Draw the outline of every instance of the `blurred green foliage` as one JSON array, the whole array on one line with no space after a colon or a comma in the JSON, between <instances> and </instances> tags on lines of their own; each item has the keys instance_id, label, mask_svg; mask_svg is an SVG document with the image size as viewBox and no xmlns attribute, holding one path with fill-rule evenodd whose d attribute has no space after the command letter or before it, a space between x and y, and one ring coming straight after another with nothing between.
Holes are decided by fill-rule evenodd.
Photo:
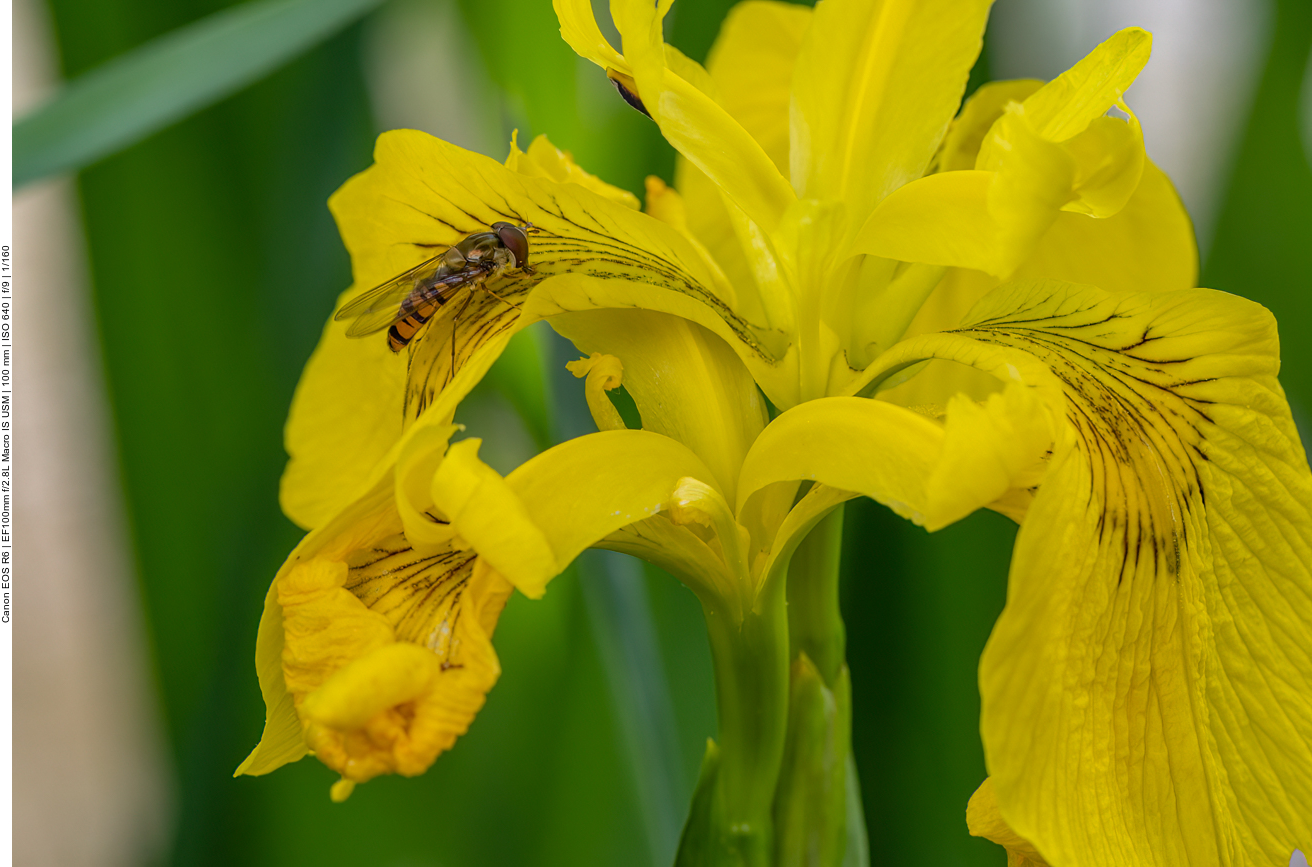
<instances>
[{"instance_id":1,"label":"blurred green foliage","mask_svg":"<svg viewBox=\"0 0 1312 867\"><path fill-rule=\"evenodd\" d=\"M229 8L167 34L118 57L70 83L60 94L14 125L13 172L16 187L48 175L75 170L140 139L257 80L365 14L382 0L262 0Z\"/></svg>"},{"instance_id":2,"label":"blurred green foliage","mask_svg":"<svg viewBox=\"0 0 1312 867\"><path fill-rule=\"evenodd\" d=\"M1300 133L1300 104L1312 43L1312 4L1304 0L1274 0L1269 48L1236 155L1214 242L1202 269L1201 284L1250 298L1270 308L1280 325L1282 358L1281 380L1307 444L1312 403L1312 342L1300 333L1312 323L1312 170Z\"/></svg>"},{"instance_id":3,"label":"blurred green foliage","mask_svg":"<svg viewBox=\"0 0 1312 867\"><path fill-rule=\"evenodd\" d=\"M338 292L349 284L349 264L323 203L340 182L368 165L375 128L364 70L367 22L348 29L240 93L82 172L79 182L106 373L156 675L175 773L175 835L169 863L315 865L649 864L636 790L578 578L567 573L540 603L513 598L495 637L505 673L470 733L423 778L374 780L340 807L327 801L332 774L310 759L263 778L231 779L232 770L257 740L263 713L251 663L261 601L275 569L300 535L276 508L282 426L294 384ZM964 804L985 773L978 733L977 660L1002 604L1014 525L993 513L979 514L932 537L867 501L847 509L844 603L854 698L854 737L874 864L1001 865L1002 851L965 833ZM1312 39L1312 8L1303 0L1280 0L1271 48L1238 154L1203 283L1254 298L1275 310L1286 336L1284 379L1297 413L1312 405L1312 342L1288 339L1312 320L1312 174L1298 137L1298 94ZM648 120L620 105L599 73L568 50L545 0L454 0L498 97L485 107L505 136L545 132L589 170L638 193L648 173L672 177L673 154ZM68 79L228 4L211 0L50 0L64 74ZM648 569L645 587L669 673L684 779L690 789L714 715L705 638L695 600L677 583ZM553 356L521 340L512 359L493 373L477 400L527 409L527 442L550 438L543 396L514 374ZM730 0L682 0L668 22L668 39L694 58L704 59ZM459 88L459 82L428 81L416 87ZM988 78L982 62L971 84Z\"/></svg>"}]
</instances>

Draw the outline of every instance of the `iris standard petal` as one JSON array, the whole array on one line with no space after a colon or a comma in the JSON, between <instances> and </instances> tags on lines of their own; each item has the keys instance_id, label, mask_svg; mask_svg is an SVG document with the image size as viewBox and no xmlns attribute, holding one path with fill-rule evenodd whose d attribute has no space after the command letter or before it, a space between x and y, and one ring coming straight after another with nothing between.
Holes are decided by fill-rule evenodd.
<instances>
[{"instance_id":1,"label":"iris standard petal","mask_svg":"<svg viewBox=\"0 0 1312 867\"><path fill-rule=\"evenodd\" d=\"M844 201L851 232L860 227L875 206L894 190L923 175L960 103L970 70L980 50L990 2L986 0L827 0L817 8L794 72L791 177L800 196Z\"/></svg>"},{"instance_id":2,"label":"iris standard petal","mask_svg":"<svg viewBox=\"0 0 1312 867\"><path fill-rule=\"evenodd\" d=\"M787 207L795 199L791 186L752 135L708 94L700 90L669 67L660 26L670 3L653 4L642 0L617 0L612 6L612 15L624 42L625 57L633 71L644 105L659 125L665 138L712 181L754 222L768 233L774 230Z\"/></svg>"},{"instance_id":3,"label":"iris standard petal","mask_svg":"<svg viewBox=\"0 0 1312 867\"><path fill-rule=\"evenodd\" d=\"M745 461L739 488L740 520L751 523L751 497L782 481L805 480L871 497L932 532L1006 496L1012 489L1033 487L1043 476L1055 436L1051 390L1015 382L980 405L962 396L951 403L943 421L883 401L840 397L811 400L780 415L763 431Z\"/></svg>"},{"instance_id":4,"label":"iris standard petal","mask_svg":"<svg viewBox=\"0 0 1312 867\"><path fill-rule=\"evenodd\" d=\"M927 508L926 483L943 439L942 427L927 417L888 403L860 398L824 398L806 402L780 415L766 427L746 457L740 476L737 507L740 516L752 506L748 501L776 483L806 480L872 497L907 518L922 521Z\"/></svg>"},{"instance_id":5,"label":"iris standard petal","mask_svg":"<svg viewBox=\"0 0 1312 867\"><path fill-rule=\"evenodd\" d=\"M1146 31L1136 26L1120 31L1102 43L1068 70L1024 100L1024 112L1039 134L1051 141L1065 141L1084 131L1093 120L1104 115L1108 109L1117 104L1145 66L1151 53L1152 36ZM990 158L982 151L980 159L986 161Z\"/></svg>"},{"instance_id":6,"label":"iris standard petal","mask_svg":"<svg viewBox=\"0 0 1312 867\"><path fill-rule=\"evenodd\" d=\"M789 173L790 103L794 66L812 17L812 10L805 6L773 0L746 0L732 7L725 19L707 61L707 68L717 87L718 101L757 141L782 173Z\"/></svg>"}]
</instances>

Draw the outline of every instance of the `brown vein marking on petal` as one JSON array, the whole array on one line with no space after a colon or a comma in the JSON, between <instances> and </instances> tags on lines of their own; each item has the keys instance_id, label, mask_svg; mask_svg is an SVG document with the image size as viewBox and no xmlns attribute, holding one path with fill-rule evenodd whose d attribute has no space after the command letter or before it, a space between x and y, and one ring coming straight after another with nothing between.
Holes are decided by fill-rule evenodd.
<instances>
[{"instance_id":1,"label":"brown vein marking on petal","mask_svg":"<svg viewBox=\"0 0 1312 867\"><path fill-rule=\"evenodd\" d=\"M412 550L404 535L394 535L358 552L347 560L349 571L345 587L371 609L384 616L392 626L398 639L428 647L440 656L444 668L460 666L458 628L461 615L461 601L471 575L476 557L472 552L449 550L427 556Z\"/></svg>"},{"instance_id":2,"label":"brown vein marking on petal","mask_svg":"<svg viewBox=\"0 0 1312 867\"><path fill-rule=\"evenodd\" d=\"M1039 296L1023 310L978 322L956 332L986 343L1024 350L1045 362L1065 387L1068 419L1092 471L1088 503L1099 508L1099 543L1106 548L1121 547L1118 585L1142 567L1175 576L1179 573L1182 547L1188 544L1188 519L1206 503L1197 462L1207 460L1204 431L1212 424L1206 409L1211 401L1188 394L1190 387L1214 380L1189 376L1190 358L1152 358L1133 352L1167 335L1154 334L1155 320L1141 299L1105 299L1056 315L1025 317L1053 299Z\"/></svg>"},{"instance_id":3,"label":"brown vein marking on petal","mask_svg":"<svg viewBox=\"0 0 1312 867\"><path fill-rule=\"evenodd\" d=\"M679 262L621 238L619 229L581 205L570 209L583 215L580 220L568 215L555 196L549 196L550 207L543 205L531 211L519 211L503 200L500 206L488 204L486 213L473 214L442 197L466 218L453 222L407 204L442 227L434 238L399 242L431 258L434 249L472 233L482 231L498 220L534 225L538 231L530 237L529 269L509 272L488 283L486 289L470 289L465 299L447 304L410 345L403 415L406 426L422 413L479 347L513 325L519 316L518 306L531 289L547 277L570 272L602 279L620 279L674 291L699 301L724 321L736 337L766 361L773 361L748 324L708 287L688 273Z\"/></svg>"}]
</instances>

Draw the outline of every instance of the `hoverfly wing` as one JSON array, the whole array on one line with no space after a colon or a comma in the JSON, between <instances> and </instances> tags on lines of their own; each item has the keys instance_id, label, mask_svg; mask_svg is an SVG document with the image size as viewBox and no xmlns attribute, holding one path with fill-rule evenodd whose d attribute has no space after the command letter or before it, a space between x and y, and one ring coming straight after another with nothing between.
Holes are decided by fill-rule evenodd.
<instances>
[{"instance_id":1,"label":"hoverfly wing","mask_svg":"<svg viewBox=\"0 0 1312 867\"><path fill-rule=\"evenodd\" d=\"M344 305L334 316L335 321L355 319L345 332L348 337L360 337L386 329L409 314L412 307L405 302L426 285L434 285L434 277L442 267L445 251L366 292Z\"/></svg>"},{"instance_id":2,"label":"hoverfly wing","mask_svg":"<svg viewBox=\"0 0 1312 867\"><path fill-rule=\"evenodd\" d=\"M379 302L380 309L359 314L346 331L346 337L362 337L383 330L412 315L422 313L426 320L460 289L478 281L483 274L479 269L443 273L429 276L404 285L412 287L407 291L387 295L385 303Z\"/></svg>"}]
</instances>

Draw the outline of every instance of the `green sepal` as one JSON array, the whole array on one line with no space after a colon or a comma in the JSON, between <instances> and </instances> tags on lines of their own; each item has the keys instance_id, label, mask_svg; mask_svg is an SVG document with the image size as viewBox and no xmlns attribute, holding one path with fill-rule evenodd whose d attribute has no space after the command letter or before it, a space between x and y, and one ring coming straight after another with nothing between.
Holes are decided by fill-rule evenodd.
<instances>
[{"instance_id":1,"label":"green sepal","mask_svg":"<svg viewBox=\"0 0 1312 867\"><path fill-rule=\"evenodd\" d=\"M774 805L776 867L841 867L847 847L848 786L846 781L850 738L850 679L846 664L841 666L833 689L828 688L814 663L804 651L792 664L788 736Z\"/></svg>"}]
</instances>

